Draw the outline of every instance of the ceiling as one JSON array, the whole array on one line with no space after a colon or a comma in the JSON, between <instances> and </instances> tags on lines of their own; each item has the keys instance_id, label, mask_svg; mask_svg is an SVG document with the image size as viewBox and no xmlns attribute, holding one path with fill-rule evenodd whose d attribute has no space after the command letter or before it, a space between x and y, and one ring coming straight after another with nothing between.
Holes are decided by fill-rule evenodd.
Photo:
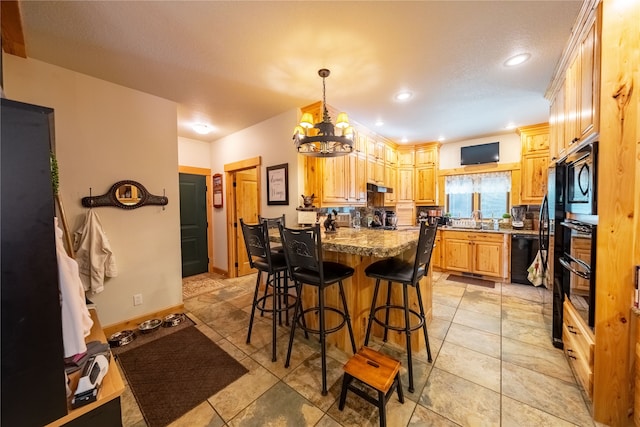
<instances>
[{"instance_id":1,"label":"ceiling","mask_svg":"<svg viewBox=\"0 0 640 427\"><path fill-rule=\"evenodd\" d=\"M548 102L544 96L564 49L581 6L582 1L324 1L20 1L26 56L177 102L179 136L206 141L212 141L292 109L310 104L322 98L322 80L316 72L321 68L330 68L331 74L326 80L327 103L348 113L351 119L399 143L405 137L409 143L433 141L444 136L445 142L503 133L508 122L520 126L548 121ZM503 65L508 58L523 51L531 54L531 60L509 69ZM215 131L203 136L191 131L190 124L201 121L213 125ZM394 95L405 88L414 94L408 102L394 101Z\"/></svg>"}]
</instances>

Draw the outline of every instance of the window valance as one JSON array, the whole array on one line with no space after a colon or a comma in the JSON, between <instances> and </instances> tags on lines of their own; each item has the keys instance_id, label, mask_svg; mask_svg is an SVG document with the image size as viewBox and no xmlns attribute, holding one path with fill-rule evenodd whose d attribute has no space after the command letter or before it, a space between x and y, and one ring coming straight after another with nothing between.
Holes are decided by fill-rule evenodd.
<instances>
[{"instance_id":1,"label":"window valance","mask_svg":"<svg viewBox=\"0 0 640 427\"><path fill-rule=\"evenodd\" d=\"M487 193L499 193L510 192L511 188L511 172L497 172L470 174L447 176L445 179L445 194L451 194Z\"/></svg>"}]
</instances>

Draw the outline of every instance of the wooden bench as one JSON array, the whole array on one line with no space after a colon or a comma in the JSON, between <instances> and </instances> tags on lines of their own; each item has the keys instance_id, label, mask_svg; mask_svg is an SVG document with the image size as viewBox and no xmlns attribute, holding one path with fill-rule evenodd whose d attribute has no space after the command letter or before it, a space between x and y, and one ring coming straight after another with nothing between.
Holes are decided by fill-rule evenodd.
<instances>
[{"instance_id":1,"label":"wooden bench","mask_svg":"<svg viewBox=\"0 0 640 427\"><path fill-rule=\"evenodd\" d=\"M343 411L348 389L379 408L380 427L386 427L386 404L395 389L400 402L405 403L400 378L400 362L375 350L364 346L351 358L347 362L343 368L345 372L343 380L339 409ZM378 398L374 398L364 390L352 384L354 378L376 391Z\"/></svg>"}]
</instances>

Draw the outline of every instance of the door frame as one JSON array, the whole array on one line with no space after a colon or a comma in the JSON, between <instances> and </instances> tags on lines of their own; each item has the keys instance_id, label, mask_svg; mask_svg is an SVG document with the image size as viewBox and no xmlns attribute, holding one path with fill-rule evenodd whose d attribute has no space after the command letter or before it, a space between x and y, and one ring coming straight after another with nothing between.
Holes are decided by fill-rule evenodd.
<instances>
[{"instance_id":1,"label":"door frame","mask_svg":"<svg viewBox=\"0 0 640 427\"><path fill-rule=\"evenodd\" d=\"M235 265L237 261L237 242L235 238L236 234L234 224L238 222L235 216L235 206L236 202L235 191L233 187L234 177L235 173L242 170L256 168L257 194L257 206L258 214L261 213L261 180L262 175L261 162L261 156L255 157L235 162L224 165L226 188L226 200L228 201L226 205L227 231L227 253L229 277L237 277L237 269Z\"/></svg>"},{"instance_id":2,"label":"door frame","mask_svg":"<svg viewBox=\"0 0 640 427\"><path fill-rule=\"evenodd\" d=\"M206 206L207 228L207 236L208 272L213 272L214 267L213 258L213 239L212 214L212 186L210 181L211 173L211 169L186 166L179 166L178 172L181 173L196 175L202 175L207 176L206 183Z\"/></svg>"}]
</instances>

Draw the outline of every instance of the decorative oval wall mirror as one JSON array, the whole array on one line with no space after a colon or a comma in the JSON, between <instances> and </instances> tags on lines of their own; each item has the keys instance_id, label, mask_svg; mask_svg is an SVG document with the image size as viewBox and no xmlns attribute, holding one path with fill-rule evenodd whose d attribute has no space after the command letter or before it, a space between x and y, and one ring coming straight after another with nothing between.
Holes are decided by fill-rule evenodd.
<instances>
[{"instance_id":1,"label":"decorative oval wall mirror","mask_svg":"<svg viewBox=\"0 0 640 427\"><path fill-rule=\"evenodd\" d=\"M165 196L158 196L150 194L143 185L138 182L131 180L124 180L115 183L106 194L98 196L82 197L82 205L85 207L94 207L111 206L126 209L134 209L142 206L151 205L158 205L163 206L168 204L168 198Z\"/></svg>"}]
</instances>

